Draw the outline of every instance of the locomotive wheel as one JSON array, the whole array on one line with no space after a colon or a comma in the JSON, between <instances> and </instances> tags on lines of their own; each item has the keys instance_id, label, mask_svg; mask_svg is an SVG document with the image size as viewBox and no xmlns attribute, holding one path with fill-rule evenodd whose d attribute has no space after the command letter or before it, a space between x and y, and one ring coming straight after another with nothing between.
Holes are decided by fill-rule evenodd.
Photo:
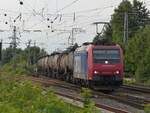
<instances>
[{"instance_id":1,"label":"locomotive wheel","mask_svg":"<svg viewBox=\"0 0 150 113\"><path fill-rule=\"evenodd\" d=\"M46 69L45 72L45 76L48 77L48 69Z\"/></svg>"},{"instance_id":2,"label":"locomotive wheel","mask_svg":"<svg viewBox=\"0 0 150 113\"><path fill-rule=\"evenodd\" d=\"M48 75L47 73L48 78L50 74L50 71L51 70L47 69Z\"/></svg>"},{"instance_id":3,"label":"locomotive wheel","mask_svg":"<svg viewBox=\"0 0 150 113\"><path fill-rule=\"evenodd\" d=\"M78 83L81 87L82 85L82 80L80 79L78 79Z\"/></svg>"},{"instance_id":4,"label":"locomotive wheel","mask_svg":"<svg viewBox=\"0 0 150 113\"><path fill-rule=\"evenodd\" d=\"M57 72L55 70L54 74L54 78L57 78Z\"/></svg>"},{"instance_id":5,"label":"locomotive wheel","mask_svg":"<svg viewBox=\"0 0 150 113\"><path fill-rule=\"evenodd\" d=\"M60 74L56 73L56 79L59 79L59 75Z\"/></svg>"},{"instance_id":6,"label":"locomotive wheel","mask_svg":"<svg viewBox=\"0 0 150 113\"><path fill-rule=\"evenodd\" d=\"M65 78L65 81L69 82L69 75L67 74Z\"/></svg>"},{"instance_id":7,"label":"locomotive wheel","mask_svg":"<svg viewBox=\"0 0 150 113\"><path fill-rule=\"evenodd\" d=\"M72 80L71 80L74 85L75 83L75 78L72 77Z\"/></svg>"},{"instance_id":8,"label":"locomotive wheel","mask_svg":"<svg viewBox=\"0 0 150 113\"><path fill-rule=\"evenodd\" d=\"M48 77L52 77L52 72L50 70Z\"/></svg>"},{"instance_id":9,"label":"locomotive wheel","mask_svg":"<svg viewBox=\"0 0 150 113\"><path fill-rule=\"evenodd\" d=\"M45 68L44 71L44 76L46 76L46 72L47 73Z\"/></svg>"},{"instance_id":10,"label":"locomotive wheel","mask_svg":"<svg viewBox=\"0 0 150 113\"><path fill-rule=\"evenodd\" d=\"M81 79L81 86L85 86L85 84L84 80Z\"/></svg>"},{"instance_id":11,"label":"locomotive wheel","mask_svg":"<svg viewBox=\"0 0 150 113\"><path fill-rule=\"evenodd\" d=\"M73 80L74 84L78 84L78 81L75 77Z\"/></svg>"},{"instance_id":12,"label":"locomotive wheel","mask_svg":"<svg viewBox=\"0 0 150 113\"><path fill-rule=\"evenodd\" d=\"M53 70L52 74L52 78L55 78L55 72Z\"/></svg>"},{"instance_id":13,"label":"locomotive wheel","mask_svg":"<svg viewBox=\"0 0 150 113\"><path fill-rule=\"evenodd\" d=\"M62 74L62 80L66 81L64 80L66 80L66 75L64 74Z\"/></svg>"},{"instance_id":14,"label":"locomotive wheel","mask_svg":"<svg viewBox=\"0 0 150 113\"><path fill-rule=\"evenodd\" d=\"M85 80L85 87L89 87L89 81L87 80Z\"/></svg>"},{"instance_id":15,"label":"locomotive wheel","mask_svg":"<svg viewBox=\"0 0 150 113\"><path fill-rule=\"evenodd\" d=\"M74 79L72 75L70 77L70 82L73 83L74 83Z\"/></svg>"}]
</instances>

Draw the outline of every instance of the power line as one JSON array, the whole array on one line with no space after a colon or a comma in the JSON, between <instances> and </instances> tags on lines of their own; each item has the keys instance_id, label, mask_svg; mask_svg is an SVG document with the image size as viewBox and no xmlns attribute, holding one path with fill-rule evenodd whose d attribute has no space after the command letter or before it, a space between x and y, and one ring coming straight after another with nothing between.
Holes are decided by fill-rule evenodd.
<instances>
[{"instance_id":1,"label":"power line","mask_svg":"<svg viewBox=\"0 0 150 113\"><path fill-rule=\"evenodd\" d=\"M60 15L65 16L69 16L70 15L71 16L75 13L87 13L100 10L104 10L115 6L109 5L111 6L101 7L90 9L84 10L71 12L69 13L63 13L59 14L53 13L46 13L45 15L55 16L59 15L60 17ZM22 12L22 14L30 15L34 13L32 11L34 10L35 12L35 9L29 10L30 9L24 6L28 11L31 11L29 12ZM14 14L19 13L21 12L17 11L16 11L5 9L0 8L0 10L7 12L14 13ZM31 12L33 13L30 13ZM36 11L36 13L37 13L37 12Z\"/></svg>"},{"instance_id":2,"label":"power line","mask_svg":"<svg viewBox=\"0 0 150 113\"><path fill-rule=\"evenodd\" d=\"M71 6L75 3L79 1L80 0L74 0L74 1L68 4L62 8L57 11L56 13L58 13L67 8Z\"/></svg>"},{"instance_id":3,"label":"power line","mask_svg":"<svg viewBox=\"0 0 150 113\"><path fill-rule=\"evenodd\" d=\"M78 13L86 13L96 11L98 11L102 9L103 9L103 10L111 7L113 6L107 6L109 7L102 8L98 8L92 9L81 11L75 12ZM70 3L64 7L57 11L59 11L60 12L65 9L69 7L78 1L80 0L74 0L74 1ZM42 16L39 14L39 13L35 11L36 10L31 7L32 10L29 10L29 12L34 12L32 13L27 13L30 14L34 14ZM40 20L42 19L39 20L42 22L37 23L39 24L43 22L44 23L47 25L47 23L45 23L45 19ZM72 27L75 25L77 25L81 23L84 23L82 22L74 24L73 23ZM36 26L38 24L32 26L32 27ZM27 8L26 8L27 10L29 9ZM56 15L55 13L54 15ZM89 16L88 18L90 18ZM20 1L21 0L19 0L19 1ZM71 14L71 13L70 12L70 14ZM64 15L65 17L65 14ZM79 18L80 18L80 17L79 16ZM83 19L83 21L84 21L84 20Z\"/></svg>"},{"instance_id":4,"label":"power line","mask_svg":"<svg viewBox=\"0 0 150 113\"><path fill-rule=\"evenodd\" d=\"M111 7L113 6L107 6L109 7L99 8L91 9L89 10L79 11L76 13L84 13L92 11L90 12L95 11L102 9L103 9L103 10ZM44 23L47 25L47 23L45 23L45 17L43 21L43 18L42 20L40 19L41 22L37 24ZM35 10L34 9L33 9L30 11L34 11L35 14ZM36 24L34 25L32 26L34 26L38 25ZM75 3L75 1L71 2L74 3ZM19 1L20 1L21 0L19 0ZM28 12L28 14L29 14L29 13ZM36 12L36 14L37 14L37 13ZM71 14L71 13L70 12L70 14ZM39 14L38 13L38 15L39 15ZM65 14L64 15L65 17ZM79 19L79 16L78 17ZM55 18L56 18L56 17L55 16Z\"/></svg>"}]
</instances>

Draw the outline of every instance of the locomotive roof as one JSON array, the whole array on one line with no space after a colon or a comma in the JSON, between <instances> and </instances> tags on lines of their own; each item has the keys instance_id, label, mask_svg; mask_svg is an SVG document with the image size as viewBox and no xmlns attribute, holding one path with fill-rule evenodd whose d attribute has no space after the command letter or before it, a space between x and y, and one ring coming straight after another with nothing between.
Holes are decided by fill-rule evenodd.
<instances>
[{"instance_id":1,"label":"locomotive roof","mask_svg":"<svg viewBox=\"0 0 150 113\"><path fill-rule=\"evenodd\" d=\"M94 48L120 48L120 45L93 45Z\"/></svg>"},{"instance_id":2,"label":"locomotive roof","mask_svg":"<svg viewBox=\"0 0 150 113\"><path fill-rule=\"evenodd\" d=\"M91 44L87 45L83 45L77 48L76 51L76 52L83 51L87 51L89 49L87 48L91 48L104 49L108 49L106 48L110 49L114 49L117 48L115 49L122 48L120 46L116 44L117 45L96 45Z\"/></svg>"}]
</instances>

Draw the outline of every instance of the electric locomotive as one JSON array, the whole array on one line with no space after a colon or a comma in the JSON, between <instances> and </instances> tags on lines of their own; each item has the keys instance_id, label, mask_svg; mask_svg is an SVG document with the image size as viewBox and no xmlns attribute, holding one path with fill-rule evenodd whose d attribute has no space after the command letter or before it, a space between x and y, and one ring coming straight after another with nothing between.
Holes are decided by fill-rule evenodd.
<instances>
[{"instance_id":1,"label":"electric locomotive","mask_svg":"<svg viewBox=\"0 0 150 113\"><path fill-rule=\"evenodd\" d=\"M76 50L74 53L74 72L73 74L74 78L80 79L83 82L87 82L93 86L119 86L122 84L123 80L123 74L124 70L123 63L123 52L120 46L118 45L85 45L87 46L82 46L76 49Z\"/></svg>"}]
</instances>

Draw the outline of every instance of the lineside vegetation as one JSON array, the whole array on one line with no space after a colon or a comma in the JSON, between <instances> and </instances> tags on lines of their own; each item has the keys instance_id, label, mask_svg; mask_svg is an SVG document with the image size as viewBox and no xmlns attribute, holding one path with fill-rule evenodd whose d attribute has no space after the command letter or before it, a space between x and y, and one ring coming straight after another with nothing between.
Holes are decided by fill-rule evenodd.
<instances>
[{"instance_id":1,"label":"lineside vegetation","mask_svg":"<svg viewBox=\"0 0 150 113\"><path fill-rule=\"evenodd\" d=\"M0 92L1 90L0 97L0 113L97 113L95 109L95 106L93 102L91 101L89 96L83 96L85 99L84 107L82 108L76 107L70 104L66 103L61 99L58 98L49 87L47 90L43 90L41 86L38 84L34 84L30 81L24 80L20 80L17 78L21 77L26 76L30 74L29 70L26 67L25 69L26 64L26 60L21 58L23 58L23 57L19 55L16 59L21 59L13 61L12 59L9 63L7 63L0 68ZM86 95L89 95L88 92L84 91ZM14 61L15 63L15 69L14 66ZM86 101L88 98L88 102Z\"/></svg>"}]
</instances>

